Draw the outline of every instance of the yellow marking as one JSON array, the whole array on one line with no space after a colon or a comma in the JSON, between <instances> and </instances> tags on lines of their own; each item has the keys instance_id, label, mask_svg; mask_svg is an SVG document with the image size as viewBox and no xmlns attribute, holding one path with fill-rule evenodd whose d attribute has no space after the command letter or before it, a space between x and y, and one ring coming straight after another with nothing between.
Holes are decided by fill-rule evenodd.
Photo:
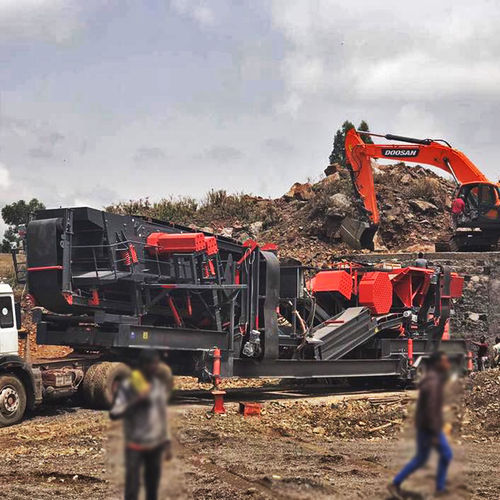
<instances>
[{"instance_id":1,"label":"yellow marking","mask_svg":"<svg viewBox=\"0 0 500 500\"><path fill-rule=\"evenodd\" d=\"M143 340L148 340L149 336L149 332L148 331L144 331L142 335Z\"/></svg>"}]
</instances>

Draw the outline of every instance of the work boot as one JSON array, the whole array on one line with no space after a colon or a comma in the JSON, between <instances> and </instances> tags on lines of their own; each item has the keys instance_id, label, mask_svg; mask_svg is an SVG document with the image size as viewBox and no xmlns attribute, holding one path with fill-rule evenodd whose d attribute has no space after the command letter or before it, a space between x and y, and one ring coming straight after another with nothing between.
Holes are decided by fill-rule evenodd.
<instances>
[{"instance_id":1,"label":"work boot","mask_svg":"<svg viewBox=\"0 0 500 500\"><path fill-rule=\"evenodd\" d=\"M447 489L443 489L445 490L436 490L434 494L434 498L444 497L448 497L450 495L450 491Z\"/></svg>"},{"instance_id":2,"label":"work boot","mask_svg":"<svg viewBox=\"0 0 500 500\"><path fill-rule=\"evenodd\" d=\"M404 500L404 496L402 490L400 486L393 483L388 484L388 490L391 496L391 498L394 498L398 500Z\"/></svg>"}]
</instances>

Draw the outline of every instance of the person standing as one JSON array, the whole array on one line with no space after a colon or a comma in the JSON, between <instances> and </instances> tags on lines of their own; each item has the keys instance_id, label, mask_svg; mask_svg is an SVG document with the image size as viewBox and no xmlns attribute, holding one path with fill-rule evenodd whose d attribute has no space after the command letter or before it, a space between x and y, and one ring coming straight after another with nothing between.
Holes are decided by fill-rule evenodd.
<instances>
[{"instance_id":1,"label":"person standing","mask_svg":"<svg viewBox=\"0 0 500 500\"><path fill-rule=\"evenodd\" d=\"M140 352L138 370L134 370L129 378L124 380L118 388L110 413L110 418L114 420L123 419L125 443L125 500L138 500L141 478L141 470L144 469L144 478L147 500L157 500L163 459L165 451L170 454L170 442L168 438L167 415L167 403L173 384L172 376L169 368L165 364L161 363L158 351L145 349Z\"/></svg>"},{"instance_id":2,"label":"person standing","mask_svg":"<svg viewBox=\"0 0 500 500\"><path fill-rule=\"evenodd\" d=\"M420 268L427 268L428 266L428 260L423 256L425 255L421 252L419 252L417 258L415 262L415 267Z\"/></svg>"},{"instance_id":3,"label":"person standing","mask_svg":"<svg viewBox=\"0 0 500 500\"><path fill-rule=\"evenodd\" d=\"M477 361L477 366L479 371L483 371L485 368L486 362L488 359L488 355L489 345L486 341L486 337L484 335L480 337L480 342L472 341L474 345L478 346L476 357Z\"/></svg>"},{"instance_id":4,"label":"person standing","mask_svg":"<svg viewBox=\"0 0 500 500\"><path fill-rule=\"evenodd\" d=\"M493 346L493 365L499 368L500 364L500 338L498 335L495 339L495 343Z\"/></svg>"},{"instance_id":5,"label":"person standing","mask_svg":"<svg viewBox=\"0 0 500 500\"><path fill-rule=\"evenodd\" d=\"M433 448L437 450L439 458L436 482L436 496L446 495L446 479L448 467L452 459L453 454L443 430L443 410L444 388L450 368L450 362L445 353L439 351L432 354L428 361L428 371L420 383L416 414L416 426L417 434L416 439L417 451L414 457L395 477L388 487L389 491L393 497L400 499L404 498L404 493L401 487L402 482L418 469L425 465Z\"/></svg>"},{"instance_id":6,"label":"person standing","mask_svg":"<svg viewBox=\"0 0 500 500\"><path fill-rule=\"evenodd\" d=\"M460 217L464 214L465 210L465 202L462 195L460 195L452 202L452 206L451 206L453 225L456 229L458 226Z\"/></svg>"}]
</instances>

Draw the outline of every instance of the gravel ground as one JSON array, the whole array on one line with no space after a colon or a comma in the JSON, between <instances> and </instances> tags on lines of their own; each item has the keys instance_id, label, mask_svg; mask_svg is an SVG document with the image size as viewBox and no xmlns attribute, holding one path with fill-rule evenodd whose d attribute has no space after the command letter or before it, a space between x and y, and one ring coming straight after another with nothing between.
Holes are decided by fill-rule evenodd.
<instances>
[{"instance_id":1,"label":"gravel ground","mask_svg":"<svg viewBox=\"0 0 500 500\"><path fill-rule=\"evenodd\" d=\"M396 419L394 408L394 393L387 395L387 404L380 404L385 395L376 392L372 397L376 403L371 414L366 408L368 396L353 401L352 405L340 402L341 396L310 398L287 402L267 400L264 404L265 413L260 417L244 418L238 414L236 402L227 404L228 415L207 418L207 404L181 404L171 408L175 455L174 461L165 464L160 498L216 498L220 499L251 498L387 498L386 485L391 477L413 452L413 433L411 419ZM0 466L0 487L4 499L35 499L72 498L76 499L121 498L123 483L121 428L119 423L110 423L106 413L71 407L59 409L49 407L20 425L0 430L1 461ZM493 440L463 439L459 435L452 438L455 456L450 472L450 499L497 499L500 488L500 469L497 446ZM435 457L405 485L411 492L408 498L431 498L433 489ZM356 422L350 417L330 426L324 423L325 417L339 420L339 409L349 411L363 412ZM379 426L384 418L392 419L394 423L381 430L369 431ZM404 394L401 405L405 414L413 396ZM345 425L345 438L339 438L339 425ZM314 425L323 414L322 426Z\"/></svg>"}]
</instances>

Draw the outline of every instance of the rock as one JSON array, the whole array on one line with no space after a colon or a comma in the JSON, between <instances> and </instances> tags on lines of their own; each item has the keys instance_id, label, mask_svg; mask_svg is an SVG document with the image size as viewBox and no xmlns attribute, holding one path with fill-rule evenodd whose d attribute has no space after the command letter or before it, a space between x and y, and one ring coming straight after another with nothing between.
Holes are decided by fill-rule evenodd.
<instances>
[{"instance_id":1,"label":"rock","mask_svg":"<svg viewBox=\"0 0 500 500\"><path fill-rule=\"evenodd\" d=\"M264 223L261 221L257 221L250 224L249 227L251 233L256 236L262 231Z\"/></svg>"},{"instance_id":2,"label":"rock","mask_svg":"<svg viewBox=\"0 0 500 500\"><path fill-rule=\"evenodd\" d=\"M329 197L329 202L330 206L327 211L327 216L337 218L344 218L352 209L352 205L350 200L345 194L341 193L337 193Z\"/></svg>"},{"instance_id":3,"label":"rock","mask_svg":"<svg viewBox=\"0 0 500 500\"><path fill-rule=\"evenodd\" d=\"M377 251L384 251L382 252L388 251L388 250L379 232L378 231L375 235L373 242L374 242L374 250Z\"/></svg>"},{"instance_id":4,"label":"rock","mask_svg":"<svg viewBox=\"0 0 500 500\"><path fill-rule=\"evenodd\" d=\"M405 174L401 177L400 181L402 184L407 185L412 181L412 176L409 174Z\"/></svg>"},{"instance_id":5,"label":"rock","mask_svg":"<svg viewBox=\"0 0 500 500\"><path fill-rule=\"evenodd\" d=\"M292 200L294 199L304 201L308 201L314 197L314 193L312 189L312 185L309 183L305 183L303 184L296 182L284 196L285 200Z\"/></svg>"},{"instance_id":6,"label":"rock","mask_svg":"<svg viewBox=\"0 0 500 500\"><path fill-rule=\"evenodd\" d=\"M328 185L329 184L334 183L340 180L340 174L337 172L334 173L320 180L320 184L324 185Z\"/></svg>"},{"instance_id":7,"label":"rock","mask_svg":"<svg viewBox=\"0 0 500 500\"><path fill-rule=\"evenodd\" d=\"M325 429L323 427L319 426L313 428L313 433L315 434L319 434L321 435L325 433Z\"/></svg>"},{"instance_id":8,"label":"rock","mask_svg":"<svg viewBox=\"0 0 500 500\"><path fill-rule=\"evenodd\" d=\"M351 208L351 203L347 196L345 194L341 193L336 193L330 197L330 201L332 205L338 207L342 209L347 210Z\"/></svg>"},{"instance_id":9,"label":"rock","mask_svg":"<svg viewBox=\"0 0 500 500\"><path fill-rule=\"evenodd\" d=\"M327 166L324 170L325 175L327 176L331 176L331 175L339 172L342 168L341 164L335 163Z\"/></svg>"},{"instance_id":10,"label":"rock","mask_svg":"<svg viewBox=\"0 0 500 500\"><path fill-rule=\"evenodd\" d=\"M416 253L420 252L427 253L431 253L435 251L434 245L432 245L419 243L417 244L411 245L407 247L406 251L410 253Z\"/></svg>"},{"instance_id":11,"label":"rock","mask_svg":"<svg viewBox=\"0 0 500 500\"><path fill-rule=\"evenodd\" d=\"M475 322L479 321L480 317L480 315L478 313L472 312L470 313L469 313L468 317L471 321Z\"/></svg>"},{"instance_id":12,"label":"rock","mask_svg":"<svg viewBox=\"0 0 500 500\"><path fill-rule=\"evenodd\" d=\"M231 227L225 227L218 233L222 236L231 238L233 235L233 228Z\"/></svg>"},{"instance_id":13,"label":"rock","mask_svg":"<svg viewBox=\"0 0 500 500\"><path fill-rule=\"evenodd\" d=\"M438 207L435 205L429 202L423 200L417 199L411 199L413 200L409 200L409 205L415 210L423 213L436 212L438 211Z\"/></svg>"}]
</instances>

